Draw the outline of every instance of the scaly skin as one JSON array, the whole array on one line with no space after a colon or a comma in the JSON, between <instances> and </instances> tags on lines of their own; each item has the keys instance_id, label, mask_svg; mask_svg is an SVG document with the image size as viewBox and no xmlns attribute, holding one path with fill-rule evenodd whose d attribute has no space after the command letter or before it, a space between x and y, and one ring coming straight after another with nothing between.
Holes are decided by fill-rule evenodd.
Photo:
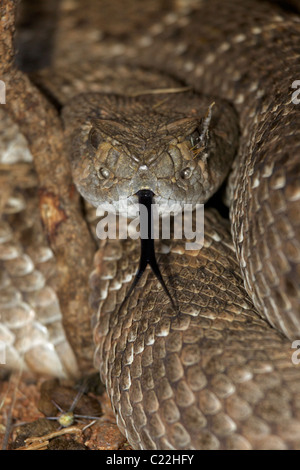
<instances>
[{"instance_id":1,"label":"scaly skin","mask_svg":"<svg viewBox=\"0 0 300 470\"><path fill-rule=\"evenodd\" d=\"M168 287L179 308L179 312L174 312L165 293L149 269L124 307L119 311L138 263L138 245L132 241L110 241L96 254L94 271L91 277L93 305L99 308L94 320L95 329L96 359L116 413L118 424L134 448L153 449L300 449L299 395L300 375L291 360L291 342L283 337L283 332L290 340L299 336L300 265L299 110L291 101L293 81L299 79L299 18L263 2L230 0L225 2L215 0L195 2L195 11L178 7L174 14L152 15L151 24L147 24L147 13L128 35L124 25L103 43L91 36L82 46L78 33L78 45L70 53L70 65L64 66L65 54L72 41L64 43L54 57L54 69L59 71L46 87L64 103L62 88L72 100L65 108L66 136L70 143L74 180L83 196L94 204L116 200L116 187L126 196L146 187L164 197L187 202L204 202L218 188L226 174L232 156L224 143L235 140L236 133L229 108L224 138L218 129L221 152L211 152L210 142L217 142L213 127L209 129L211 139L196 157L191 188L181 181L182 158L195 163L189 142L196 127L194 107L198 108L199 99L183 92L168 97L162 105L157 97L117 98L97 95L103 90L101 61L113 60L121 70L123 63L153 67L177 78L197 91L215 95L232 103L239 116L240 144L228 187L233 248L228 227L215 211L206 210L204 247L198 252L185 251L184 241L158 242L159 264ZM151 152L161 153L162 167L153 165L150 176ZM75 72L79 57L88 53L90 60ZM188 119L170 132L169 124L178 119L178 109L181 118ZM115 83L104 84L104 92L120 92ZM147 165L146 175L135 177L139 165ZM95 92L75 98L72 81L76 75L75 92ZM99 135L94 144L91 129L94 125ZM114 158L120 164L115 171L111 165ZM206 110L214 98L207 98ZM114 73L118 82L123 73ZM221 104L216 100L216 116ZM245 291L245 287L252 300L254 308ZM124 81L129 77L124 68Z\"/></svg>"}]
</instances>

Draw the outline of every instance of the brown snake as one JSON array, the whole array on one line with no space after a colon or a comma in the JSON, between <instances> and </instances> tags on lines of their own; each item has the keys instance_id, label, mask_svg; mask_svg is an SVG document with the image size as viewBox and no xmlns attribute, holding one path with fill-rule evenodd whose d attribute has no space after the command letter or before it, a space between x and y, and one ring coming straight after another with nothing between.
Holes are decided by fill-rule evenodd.
<instances>
[{"instance_id":1,"label":"brown snake","mask_svg":"<svg viewBox=\"0 0 300 470\"><path fill-rule=\"evenodd\" d=\"M291 101L293 82L300 78L300 17L266 2L250 0L197 1L188 8L175 2L174 12L153 13L150 6L126 36L126 23L104 37L104 45L91 34L85 42L75 36L55 56L51 76L41 73L39 80L57 100L66 104L62 112L69 144L74 180L81 194L95 206L104 201L112 202L121 197L131 198L141 189L150 189L158 202L168 199L194 203L205 202L220 186L228 172L237 146L238 150L227 187L227 199L230 203L231 236L229 226L213 208L205 211L205 242L201 251L185 250L185 240L159 240L156 244L157 260L169 291L178 308L177 312L149 267L123 307L119 309L130 286L139 261L139 243L131 240L109 240L97 252L91 280L92 304L99 309L93 320L97 365L105 382L120 428L135 449L300 449L300 419L299 414L300 372L292 362L291 342L300 335L300 222L299 107ZM171 93L151 94L148 90L185 87L193 89ZM8 252L3 249L2 261L13 279L15 266L5 260ZM38 298L24 288L27 304L33 308ZM213 113L203 142L201 138L208 109ZM23 256L24 277L29 261ZM78 58L89 55L89 61L81 63ZM67 52L71 64L64 64Z\"/></svg>"}]
</instances>

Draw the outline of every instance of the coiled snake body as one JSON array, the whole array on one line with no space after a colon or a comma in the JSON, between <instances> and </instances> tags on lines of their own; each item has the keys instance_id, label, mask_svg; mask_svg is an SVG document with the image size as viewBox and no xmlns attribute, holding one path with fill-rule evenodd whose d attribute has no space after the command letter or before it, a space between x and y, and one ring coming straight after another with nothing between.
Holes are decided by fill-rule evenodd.
<instances>
[{"instance_id":1,"label":"coiled snake body","mask_svg":"<svg viewBox=\"0 0 300 470\"><path fill-rule=\"evenodd\" d=\"M109 240L97 252L91 280L93 305L100 308L93 321L97 363L115 409L118 425L135 449L275 449L300 448L300 429L299 410L300 374L292 360L291 340L299 336L300 292L300 249L299 108L291 101L293 81L299 79L300 35L299 17L263 2L229 0L195 2L190 9L179 5L173 13L164 13L159 21L140 27L124 38L120 45L108 35L105 48L99 43L89 55L99 81L106 75L98 88L83 65L78 72L89 82L90 92L73 98L75 92L85 91L79 79L69 94L65 78L68 70L63 66L64 46L47 87L59 100L66 101L65 94L72 98L65 106L63 112L75 183L83 196L94 205L124 197L131 198L141 189L151 189L158 203L167 199L188 203L205 202L219 188L228 172L238 144L238 149L229 181L227 195L230 205L232 244L229 226L213 208L205 211L204 247L198 251L185 250L185 240L159 240L156 244L157 259L168 289L179 310L175 310L149 267L126 303L119 309L131 284L139 259L139 247L135 240ZM79 42L69 55L74 62L90 48ZM114 78L110 75L112 53L115 61ZM211 116L207 132L203 132L209 109ZM152 66L169 77L149 71ZM165 89L179 89L177 93L161 92ZM100 57L106 64L96 68ZM239 146L236 113L239 117ZM148 92L160 88L158 95ZM193 90L180 90L185 85Z\"/></svg>"}]
</instances>

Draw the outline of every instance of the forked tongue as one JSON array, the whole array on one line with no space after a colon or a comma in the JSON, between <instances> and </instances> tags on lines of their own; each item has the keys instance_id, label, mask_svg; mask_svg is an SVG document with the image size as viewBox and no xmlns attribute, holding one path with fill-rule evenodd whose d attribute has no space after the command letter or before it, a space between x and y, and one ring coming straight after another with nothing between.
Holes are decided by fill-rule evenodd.
<instances>
[{"instance_id":1,"label":"forked tongue","mask_svg":"<svg viewBox=\"0 0 300 470\"><path fill-rule=\"evenodd\" d=\"M177 309L168 289L161 274L155 255L153 228L153 212L152 208L153 200L153 193L149 190L141 190L137 192L140 207L144 205L145 211L141 210L140 213L140 224L141 244L140 263L134 279L119 309L119 312L127 300L128 299L144 273L147 266L149 264L153 272L160 283L171 302L173 307L177 312Z\"/></svg>"}]
</instances>

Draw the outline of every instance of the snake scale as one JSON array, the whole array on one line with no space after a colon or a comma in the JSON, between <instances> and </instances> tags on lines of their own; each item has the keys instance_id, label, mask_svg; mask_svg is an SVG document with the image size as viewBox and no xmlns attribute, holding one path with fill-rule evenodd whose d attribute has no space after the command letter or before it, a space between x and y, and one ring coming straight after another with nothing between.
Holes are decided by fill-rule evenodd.
<instances>
[{"instance_id":1,"label":"snake scale","mask_svg":"<svg viewBox=\"0 0 300 470\"><path fill-rule=\"evenodd\" d=\"M142 2L129 2L120 15L113 2L86 2L81 11L78 2L65 2L63 26L58 29L52 69L40 74L38 80L52 97L64 105L62 112L75 182L81 194L93 205L123 197L133 198L140 189L151 189L158 203L169 199L203 204L220 187L231 167L226 194L230 207L230 226L213 207L205 210L204 247L200 250L185 250L185 240L156 240L155 245L158 264L168 289L179 309L175 309L149 266L127 301L122 305L135 274L140 256L139 244L134 240L107 240L97 251L90 281L92 293L94 339L96 344L95 363L107 388L120 429L135 449L300 449L300 372L292 362L291 341L300 335L300 164L300 108L291 101L292 83L300 77L300 18L297 14L297 1L289 7L251 0L199 0L190 2ZM53 290L44 286L38 274L51 257L50 249L32 252L36 268L34 272L27 254L13 258L13 247L6 245L10 231L6 220L1 227L2 244L1 259L12 283L23 297L21 317L26 306L34 317L34 307L45 314L49 309L57 325L59 318L58 302ZM14 308L12 290L5 292L1 328L2 338L10 323L3 313ZM12 214L20 212L24 205L20 197L11 199L2 211L11 224ZM74 370L74 357L63 341L60 352L65 361L65 370ZM79 14L80 19L72 20L72 9ZM34 361L29 350L27 357L28 365ZM175 94L161 89L177 89ZM148 92L160 89L158 95ZM8 289L3 279L2 288Z\"/></svg>"}]
</instances>

